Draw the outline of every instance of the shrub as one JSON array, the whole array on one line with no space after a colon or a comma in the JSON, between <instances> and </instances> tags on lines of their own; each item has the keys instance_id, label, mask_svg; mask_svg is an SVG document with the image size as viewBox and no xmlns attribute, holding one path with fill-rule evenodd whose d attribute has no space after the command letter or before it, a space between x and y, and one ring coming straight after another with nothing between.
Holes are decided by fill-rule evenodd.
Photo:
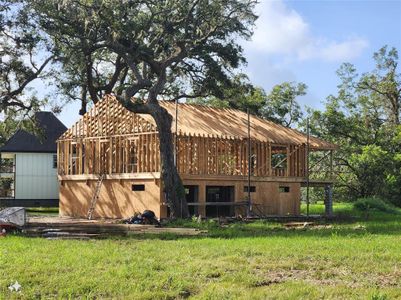
<instances>
[{"instance_id":1,"label":"shrub","mask_svg":"<svg viewBox=\"0 0 401 300\"><path fill-rule=\"evenodd\" d=\"M357 200L354 204L354 208L361 211L369 211L374 210L384 212L394 212L395 210L393 207L381 199L377 197L370 197L366 198L361 198Z\"/></svg>"}]
</instances>

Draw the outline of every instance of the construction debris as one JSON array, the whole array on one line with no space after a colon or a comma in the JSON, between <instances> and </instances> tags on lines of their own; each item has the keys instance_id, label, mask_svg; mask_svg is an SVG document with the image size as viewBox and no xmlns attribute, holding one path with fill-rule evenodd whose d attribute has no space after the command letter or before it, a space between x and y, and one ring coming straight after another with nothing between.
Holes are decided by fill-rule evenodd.
<instances>
[{"instance_id":1,"label":"construction debris","mask_svg":"<svg viewBox=\"0 0 401 300\"><path fill-rule=\"evenodd\" d=\"M313 222L289 222L291 223L286 223L282 225L288 230L293 229L307 230L305 229L330 229L334 226L326 224L317 224Z\"/></svg>"},{"instance_id":2,"label":"construction debris","mask_svg":"<svg viewBox=\"0 0 401 300\"><path fill-rule=\"evenodd\" d=\"M117 221L105 220L94 220L90 221L86 219L70 219L54 217L55 218L44 217L46 218L31 218L30 220L24 228L23 233L29 236L36 237L44 237L48 239L77 239L84 240L98 238L105 238L111 236L124 236L142 234L170 234L186 236L194 236L203 234L207 232L192 228L182 228L160 227L153 225L127 224L115 223Z\"/></svg>"},{"instance_id":3,"label":"construction debris","mask_svg":"<svg viewBox=\"0 0 401 300\"><path fill-rule=\"evenodd\" d=\"M291 228L307 228L314 225L314 223L312 222L291 222L283 224L284 226L285 227L290 229Z\"/></svg>"},{"instance_id":4,"label":"construction debris","mask_svg":"<svg viewBox=\"0 0 401 300\"><path fill-rule=\"evenodd\" d=\"M21 207L10 207L4 209L0 211L0 226L4 225L13 225L21 227L25 225L27 221L27 218L25 208Z\"/></svg>"},{"instance_id":5,"label":"construction debris","mask_svg":"<svg viewBox=\"0 0 401 300\"><path fill-rule=\"evenodd\" d=\"M123 221L124 224L134 224L151 225L155 225L160 226L160 222L156 219L156 216L154 212L150 210L145 210L142 214L138 214L131 217Z\"/></svg>"},{"instance_id":6,"label":"construction debris","mask_svg":"<svg viewBox=\"0 0 401 300\"><path fill-rule=\"evenodd\" d=\"M27 220L25 208L21 207L9 207L11 208L7 208L0 211L0 237L4 237L6 236L8 232L12 232L13 231L18 230L26 224Z\"/></svg>"}]
</instances>

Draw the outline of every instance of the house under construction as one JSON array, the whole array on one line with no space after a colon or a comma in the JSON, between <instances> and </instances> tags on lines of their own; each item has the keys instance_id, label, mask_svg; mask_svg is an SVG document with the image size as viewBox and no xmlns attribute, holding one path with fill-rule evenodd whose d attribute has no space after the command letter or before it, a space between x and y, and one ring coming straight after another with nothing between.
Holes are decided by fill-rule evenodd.
<instances>
[{"instance_id":1,"label":"house under construction","mask_svg":"<svg viewBox=\"0 0 401 300\"><path fill-rule=\"evenodd\" d=\"M322 157L329 157L337 146L314 137L308 137L300 132L233 109L218 109L199 105L177 104L162 101L161 105L175 118L171 128L175 137L176 165L185 187L187 200L191 214L206 216L232 216L246 213L247 205L251 203L252 210L259 215L300 215L301 186L331 186L332 181L330 177L314 180L310 178L308 167L308 153L319 151L327 154ZM168 206L165 201L160 173L160 158L158 133L155 123L150 115L132 113L124 108L113 96L106 96L60 137L57 143L58 157L58 176L60 183L60 214L65 216L86 217L95 193L98 189L98 199L93 213L94 217L117 218L127 217L147 209L153 210L159 218L168 217Z\"/></svg>"}]
</instances>

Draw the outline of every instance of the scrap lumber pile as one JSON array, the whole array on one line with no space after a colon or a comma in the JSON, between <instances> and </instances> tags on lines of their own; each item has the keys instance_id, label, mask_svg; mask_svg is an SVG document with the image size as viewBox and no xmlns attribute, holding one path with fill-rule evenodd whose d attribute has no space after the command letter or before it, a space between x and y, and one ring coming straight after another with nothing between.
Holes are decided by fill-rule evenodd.
<instances>
[{"instance_id":1,"label":"scrap lumber pile","mask_svg":"<svg viewBox=\"0 0 401 300\"><path fill-rule=\"evenodd\" d=\"M284 227L289 230L294 229L299 229L303 230L308 229L328 229L332 228L332 225L324 224L319 224L312 222L291 222L283 224Z\"/></svg>"},{"instance_id":2,"label":"scrap lumber pile","mask_svg":"<svg viewBox=\"0 0 401 300\"><path fill-rule=\"evenodd\" d=\"M126 236L140 234L170 234L184 236L196 236L205 233L205 231L191 228L181 228L159 227L153 225L121 224L107 222L82 220L66 219L55 218L52 220L48 220L52 218L47 218L43 219L34 219L29 221L23 232L28 236L37 237L43 237L51 239L57 239L61 238L66 239L81 239L102 238L112 236Z\"/></svg>"},{"instance_id":3,"label":"scrap lumber pile","mask_svg":"<svg viewBox=\"0 0 401 300\"><path fill-rule=\"evenodd\" d=\"M312 222L291 222L283 224L284 227L288 229L301 228L306 228L316 225Z\"/></svg>"}]
</instances>

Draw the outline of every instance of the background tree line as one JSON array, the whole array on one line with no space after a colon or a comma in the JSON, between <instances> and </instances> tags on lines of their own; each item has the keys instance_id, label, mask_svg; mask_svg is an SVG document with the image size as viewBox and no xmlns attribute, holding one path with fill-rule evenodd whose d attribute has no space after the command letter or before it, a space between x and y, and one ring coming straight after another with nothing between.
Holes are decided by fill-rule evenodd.
<instances>
[{"instance_id":1,"label":"background tree line","mask_svg":"<svg viewBox=\"0 0 401 300\"><path fill-rule=\"evenodd\" d=\"M372 55L376 68L360 75L351 63L343 63L337 72L340 82L337 95L328 95L322 110L307 108L303 111L297 101L297 97L306 95L307 86L302 83L286 82L274 86L268 95L262 88L252 86L244 75L236 77L237 86L224 91L224 99L212 97L193 100L193 102L220 107L229 107L246 111L248 107L250 112L262 118L268 119L289 127L294 127L306 132L306 118L309 117L311 134L338 145L339 149L334 154L334 167L336 183L335 188L335 199L346 201L351 201L361 198L375 196L387 199L401 207L401 127L400 123L401 109L401 76L398 66L398 53L397 49L384 46ZM317 192L318 196L322 197L321 193Z\"/></svg>"}]
</instances>

